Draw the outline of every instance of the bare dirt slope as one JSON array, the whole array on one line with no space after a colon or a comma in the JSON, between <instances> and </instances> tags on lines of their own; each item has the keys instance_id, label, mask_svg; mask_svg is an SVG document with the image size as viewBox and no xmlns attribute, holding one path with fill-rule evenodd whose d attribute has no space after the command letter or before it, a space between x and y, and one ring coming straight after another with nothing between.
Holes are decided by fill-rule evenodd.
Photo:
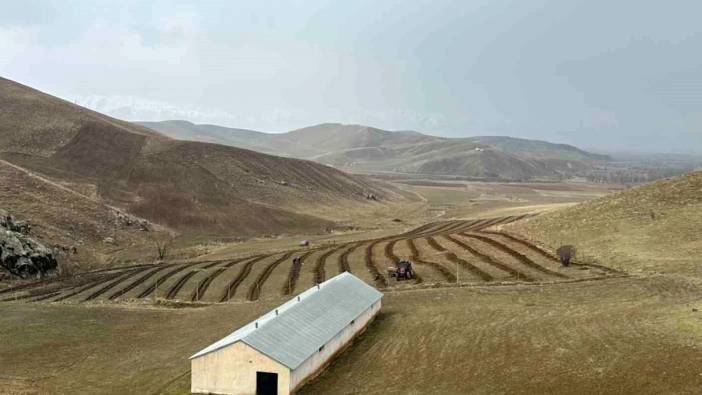
<instances>
[{"instance_id":1,"label":"bare dirt slope","mask_svg":"<svg viewBox=\"0 0 702 395\"><path fill-rule=\"evenodd\" d=\"M591 167L594 162L609 159L605 156L589 153L572 146L545 142L503 137L447 138L426 135L412 131L400 131L392 132L362 125L349 125L330 123L317 125L279 134L270 134L210 125L197 125L183 121L143 122L143 124L176 138L204 141L212 141L287 156L310 159L354 172L392 172L458 176L497 179L522 180L536 178L556 178L575 174Z\"/></svg>"},{"instance_id":2,"label":"bare dirt slope","mask_svg":"<svg viewBox=\"0 0 702 395\"><path fill-rule=\"evenodd\" d=\"M531 220L513 229L535 240L539 240L554 248L562 244L572 244L579 248L580 260L605 262L610 266L631 272L663 272L700 276L699 257L702 252L702 172L696 172L677 178L669 179L630 189L566 209L552 212Z\"/></svg>"},{"instance_id":3,"label":"bare dirt slope","mask_svg":"<svg viewBox=\"0 0 702 395\"><path fill-rule=\"evenodd\" d=\"M0 158L19 169L38 174L52 182L91 197L98 202L118 207L135 215L179 232L239 235L244 236L291 232L318 232L333 226L332 218L323 218L300 212L328 207L372 208L394 200L405 199L408 195L360 177L356 177L314 162L271 156L243 149L207 143L174 140L144 127L113 119L53 97L6 79L0 79ZM11 212L22 203L10 197L2 203ZM19 191L30 187L16 182L11 186ZM378 200L366 199L372 193Z\"/></svg>"}]
</instances>

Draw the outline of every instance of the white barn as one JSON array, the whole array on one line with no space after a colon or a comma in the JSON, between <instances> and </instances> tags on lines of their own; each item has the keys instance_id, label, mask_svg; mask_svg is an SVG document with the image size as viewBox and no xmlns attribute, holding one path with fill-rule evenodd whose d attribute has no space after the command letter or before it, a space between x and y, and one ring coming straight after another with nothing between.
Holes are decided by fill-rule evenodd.
<instances>
[{"instance_id":1,"label":"white barn","mask_svg":"<svg viewBox=\"0 0 702 395\"><path fill-rule=\"evenodd\" d=\"M286 395L294 392L324 369L335 355L341 351L357 336L362 333L380 310L382 301L382 293L346 271L327 281L309 289L279 307L202 350L191 357L191 391L195 393L216 394L237 394Z\"/></svg>"}]
</instances>

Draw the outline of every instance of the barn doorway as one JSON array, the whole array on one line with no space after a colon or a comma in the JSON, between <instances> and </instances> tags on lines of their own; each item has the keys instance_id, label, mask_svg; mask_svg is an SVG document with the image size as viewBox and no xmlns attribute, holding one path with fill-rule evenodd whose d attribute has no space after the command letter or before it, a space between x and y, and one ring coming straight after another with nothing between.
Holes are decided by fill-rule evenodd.
<instances>
[{"instance_id":1,"label":"barn doorway","mask_svg":"<svg viewBox=\"0 0 702 395\"><path fill-rule=\"evenodd\" d=\"M256 389L256 395L277 395L278 381L278 373L261 372L257 372Z\"/></svg>"}]
</instances>

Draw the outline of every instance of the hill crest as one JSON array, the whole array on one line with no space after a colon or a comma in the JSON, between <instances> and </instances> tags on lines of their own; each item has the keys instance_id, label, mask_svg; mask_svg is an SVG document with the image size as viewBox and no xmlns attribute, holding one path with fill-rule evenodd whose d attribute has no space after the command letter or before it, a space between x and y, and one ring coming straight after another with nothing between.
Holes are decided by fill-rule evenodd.
<instances>
[{"instance_id":1,"label":"hill crest","mask_svg":"<svg viewBox=\"0 0 702 395\"><path fill-rule=\"evenodd\" d=\"M414 131L389 131L357 124L326 123L298 129L285 133L269 133L245 131L216 126L181 123L177 134L171 130L172 121L140 123L176 138L195 140L202 140L204 134L220 143L281 155L313 160L352 172L391 172L474 177L492 179L524 180L536 178L561 178L573 176L592 166L593 162L608 160L607 156L590 153L570 145L509 137L491 136L460 138L450 138L427 135Z\"/></svg>"}]
</instances>

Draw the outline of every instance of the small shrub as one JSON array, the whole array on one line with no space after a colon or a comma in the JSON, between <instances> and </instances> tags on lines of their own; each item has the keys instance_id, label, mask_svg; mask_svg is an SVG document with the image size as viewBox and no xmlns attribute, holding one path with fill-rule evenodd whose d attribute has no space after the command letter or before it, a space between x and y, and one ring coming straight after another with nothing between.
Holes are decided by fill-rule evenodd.
<instances>
[{"instance_id":1,"label":"small shrub","mask_svg":"<svg viewBox=\"0 0 702 395\"><path fill-rule=\"evenodd\" d=\"M566 267L570 265L572 260L575 259L576 254L577 250L574 246L570 245L564 245L559 247L557 251L558 256L562 265Z\"/></svg>"}]
</instances>

